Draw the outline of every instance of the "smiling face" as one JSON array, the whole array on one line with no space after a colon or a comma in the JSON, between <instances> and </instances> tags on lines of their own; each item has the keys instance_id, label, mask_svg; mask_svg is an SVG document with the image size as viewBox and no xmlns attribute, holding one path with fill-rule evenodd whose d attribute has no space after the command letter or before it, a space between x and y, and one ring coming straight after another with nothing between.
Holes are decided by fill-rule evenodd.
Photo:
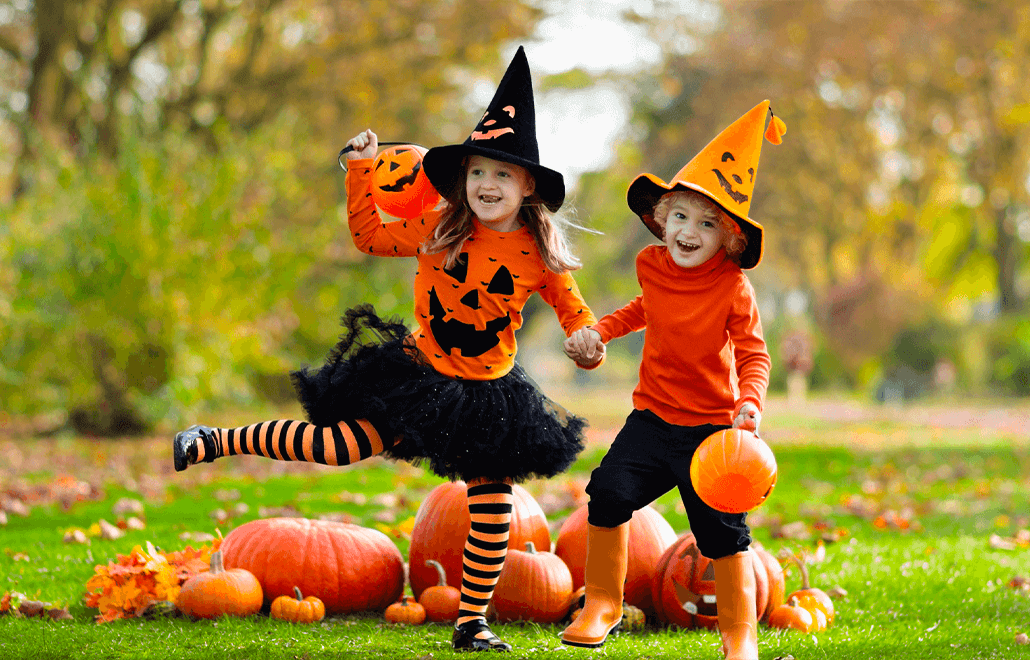
<instances>
[{"instance_id":1,"label":"smiling face","mask_svg":"<svg viewBox=\"0 0 1030 660\"><path fill-rule=\"evenodd\" d=\"M723 224L720 210L702 196L690 193L673 193L667 200L663 200L656 208L655 218L664 225L666 245L675 264L685 269L702 265L717 253L727 241L728 233Z\"/></svg>"},{"instance_id":2,"label":"smiling face","mask_svg":"<svg viewBox=\"0 0 1030 660\"><path fill-rule=\"evenodd\" d=\"M484 225L497 231L506 232L519 228L518 213L524 199L533 192L535 185L533 179L523 167L473 154L469 160L466 176L466 195L471 210Z\"/></svg>"}]
</instances>

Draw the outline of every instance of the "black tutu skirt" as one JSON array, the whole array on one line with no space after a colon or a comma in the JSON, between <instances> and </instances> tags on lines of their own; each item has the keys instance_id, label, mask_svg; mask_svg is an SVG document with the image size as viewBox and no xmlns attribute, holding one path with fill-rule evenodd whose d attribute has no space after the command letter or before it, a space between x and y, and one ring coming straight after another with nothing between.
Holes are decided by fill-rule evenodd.
<instances>
[{"instance_id":1,"label":"black tutu skirt","mask_svg":"<svg viewBox=\"0 0 1030 660\"><path fill-rule=\"evenodd\" d=\"M341 321L345 331L321 369L292 372L293 383L310 422L325 427L347 419L366 419L375 426L386 446L398 439L383 455L417 465L427 463L431 472L449 479L512 479L515 483L538 477L552 477L568 469L583 449L584 420L566 412L537 390L518 363L506 376L490 381L463 380L446 377L432 368L412 342L408 328L402 323L380 320L370 304L350 309Z\"/></svg>"}]
</instances>

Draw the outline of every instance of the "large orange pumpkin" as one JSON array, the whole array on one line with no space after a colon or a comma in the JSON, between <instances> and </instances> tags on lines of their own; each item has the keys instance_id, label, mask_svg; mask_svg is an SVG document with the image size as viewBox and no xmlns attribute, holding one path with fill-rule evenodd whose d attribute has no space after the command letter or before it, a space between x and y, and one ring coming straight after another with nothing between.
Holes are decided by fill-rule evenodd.
<instances>
[{"instance_id":1,"label":"large orange pumpkin","mask_svg":"<svg viewBox=\"0 0 1030 660\"><path fill-rule=\"evenodd\" d=\"M690 469L691 481L699 497L712 508L726 513L741 513L752 510L765 501L775 485L777 476L777 465L772 451L764 441L751 432L743 429L726 429L713 434L703 441L692 458Z\"/></svg>"},{"instance_id":2,"label":"large orange pumpkin","mask_svg":"<svg viewBox=\"0 0 1030 660\"><path fill-rule=\"evenodd\" d=\"M635 512L630 520L629 541L627 560L627 574L624 592L624 601L650 614L654 613L651 591L651 582L658 562L665 550L676 541L677 536L672 527L658 511L650 505ZM584 586L588 506L584 505L573 512L560 527L555 546L555 552L568 566L572 575L574 589Z\"/></svg>"},{"instance_id":3,"label":"large orange pumpkin","mask_svg":"<svg viewBox=\"0 0 1030 660\"><path fill-rule=\"evenodd\" d=\"M324 604L327 615L365 611L382 611L401 596L404 586L404 571L402 555L394 543L382 532L352 524L296 518L271 518L247 522L226 535L221 547L226 567L244 568L254 574L263 587L265 600L269 602L280 596L294 594L294 586L305 594L319 598Z\"/></svg>"},{"instance_id":4,"label":"large orange pumpkin","mask_svg":"<svg viewBox=\"0 0 1030 660\"><path fill-rule=\"evenodd\" d=\"M424 589L438 584L440 578L435 568L425 562L435 560L444 567L447 584L460 585L462 578L462 555L471 524L468 508L467 487L463 480L441 484L433 489L422 502L416 514L409 550L409 577L412 593L419 599ZM509 548L524 548L527 541L532 541L538 550L550 551L550 535L545 515L537 502L522 486L515 484L513 488L514 504L509 536Z\"/></svg>"},{"instance_id":5,"label":"large orange pumpkin","mask_svg":"<svg viewBox=\"0 0 1030 660\"><path fill-rule=\"evenodd\" d=\"M687 532L679 537L675 543L668 548L659 560L652 583L652 597L657 618L665 623L678 625L683 628L700 627L714 630L717 626L717 607L714 571L711 560L699 553L693 533ZM764 563L752 555L756 584L756 611L763 614L767 608L769 600L769 576Z\"/></svg>"},{"instance_id":6,"label":"large orange pumpkin","mask_svg":"<svg viewBox=\"0 0 1030 660\"><path fill-rule=\"evenodd\" d=\"M414 218L422 215L425 210L436 205L441 197L429 181L422 168L422 158L427 150L418 145L398 145L386 148L377 156L373 164L371 183L371 192L373 201L380 210L396 218Z\"/></svg>"},{"instance_id":7,"label":"large orange pumpkin","mask_svg":"<svg viewBox=\"0 0 1030 660\"><path fill-rule=\"evenodd\" d=\"M544 623L555 623L565 618L568 613L573 594L572 577L566 564L552 552L536 552L533 542L526 542L525 550L509 549L504 566L499 577L492 600L497 619L503 622L522 620Z\"/></svg>"}]
</instances>

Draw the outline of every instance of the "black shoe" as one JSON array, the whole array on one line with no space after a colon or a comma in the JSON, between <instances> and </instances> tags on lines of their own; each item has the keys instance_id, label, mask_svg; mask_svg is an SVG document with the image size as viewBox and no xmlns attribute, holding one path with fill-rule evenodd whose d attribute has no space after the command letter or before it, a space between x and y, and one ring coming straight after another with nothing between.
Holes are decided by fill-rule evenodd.
<instances>
[{"instance_id":1,"label":"black shoe","mask_svg":"<svg viewBox=\"0 0 1030 660\"><path fill-rule=\"evenodd\" d=\"M216 457L216 444L214 440L214 433L211 428L200 425L194 425L176 435L173 444L173 454L175 470L182 471L197 462L199 451L198 453L197 440L203 441L205 445L205 462L212 462Z\"/></svg>"},{"instance_id":2,"label":"black shoe","mask_svg":"<svg viewBox=\"0 0 1030 660\"><path fill-rule=\"evenodd\" d=\"M454 650L487 651L501 651L506 652L512 650L512 646L502 640L494 634L484 620L476 619L455 627L452 638L452 646ZM477 637L482 632L488 633L485 637Z\"/></svg>"}]
</instances>

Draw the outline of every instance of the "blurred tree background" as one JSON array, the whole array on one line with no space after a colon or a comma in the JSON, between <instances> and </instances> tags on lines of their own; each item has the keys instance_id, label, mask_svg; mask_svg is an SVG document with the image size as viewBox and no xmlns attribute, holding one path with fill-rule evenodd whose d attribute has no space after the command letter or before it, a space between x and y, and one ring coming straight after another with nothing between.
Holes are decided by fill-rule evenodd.
<instances>
[{"instance_id":1,"label":"blurred tree background","mask_svg":"<svg viewBox=\"0 0 1030 660\"><path fill-rule=\"evenodd\" d=\"M303 364L317 364L337 336L335 320L349 305L372 300L380 312L410 317L413 262L365 257L349 243L336 152L351 135L371 125L383 139L408 140L429 146L463 141L485 103L471 100L478 83L493 89L516 43L532 43L535 29L559 3L424 0L0 0L0 423L14 415L49 415L55 424L98 435L141 433L214 409L292 399L286 372ZM783 145L764 147L751 216L766 226L765 260L749 274L760 296L767 339L774 359L773 388L785 388L791 366L807 371L811 387L891 400L930 394L1030 395L1030 268L1030 93L1019 72L1030 68L1030 7L1006 1L683 0L636 5L621 20L642 30L661 53L659 63L632 71L572 70L534 80L549 95L603 84L621 90L631 114L607 166L579 177L570 199L578 221L603 233L578 235L576 247L586 266L576 276L596 313L607 313L637 294L633 258L650 236L625 206L625 186L642 170L668 179L717 132L766 97L789 127ZM522 339L528 357L557 350L550 311L530 308ZM583 379L631 377L639 340L612 344L614 370ZM812 359L797 361L798 337Z\"/></svg>"}]
</instances>

